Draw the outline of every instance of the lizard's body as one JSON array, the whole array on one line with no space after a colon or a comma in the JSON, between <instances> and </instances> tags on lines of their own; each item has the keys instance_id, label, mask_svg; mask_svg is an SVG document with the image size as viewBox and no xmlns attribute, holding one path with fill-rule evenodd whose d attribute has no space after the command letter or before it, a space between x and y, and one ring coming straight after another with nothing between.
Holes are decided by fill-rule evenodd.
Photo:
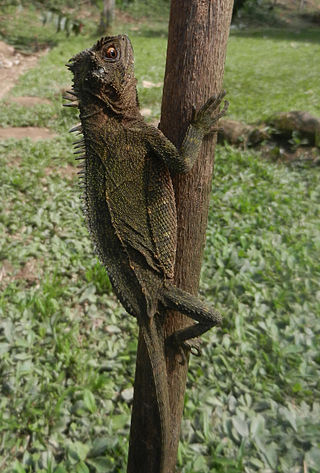
<instances>
[{"instance_id":1,"label":"lizard's body","mask_svg":"<svg viewBox=\"0 0 320 473\"><path fill-rule=\"evenodd\" d=\"M168 199L168 190L174 198L171 180L167 179L167 188L157 187L154 196L147 192L146 185L152 186L154 179L168 178L168 170L160 160L148 155L147 145L142 138L147 127L141 119L135 120L131 127L123 125L113 118L105 119L104 115L100 115L99 126L93 127L91 122L99 116L97 114L87 119L81 118L86 152L97 159L86 159L84 165L84 191L85 207L89 229L100 257L108 271L115 292L128 312L140 318L147 314L150 318L156 312L160 289L164 280L172 278L173 274L172 264L166 269L167 260L162 261L154 255L163 248L157 248L157 243L150 236L150 227L155 209L150 201L153 197L158 202L167 200L166 209L168 224L164 229L171 233L173 239L170 243L168 262L174 261L174 255L176 232L176 221L175 208L172 204L172 199ZM152 268L152 284L147 283ZM87 114L87 110L82 113L80 105L80 117ZM102 142L104 144L102 154L99 147Z\"/></svg>"},{"instance_id":2,"label":"lizard's body","mask_svg":"<svg viewBox=\"0 0 320 473\"><path fill-rule=\"evenodd\" d=\"M77 96L83 141L78 142L77 148L84 151L83 160L84 208L88 226L100 259L106 268L115 293L127 311L136 317L146 344L152 368L161 426L162 449L159 473L168 473L167 456L171 425L164 348L164 341L160 336L155 315L167 308L179 310L200 323L173 334L172 340L182 344L188 339L197 336L220 322L220 315L193 296L175 287L172 283L174 272L176 241L176 208L170 172L186 172L191 168L199 150L203 136L208 133L221 114L211 117L224 95L210 99L198 113L189 128L180 151L158 130L144 123L139 111L133 67L133 55L130 40L125 36L103 38L92 48L76 55L68 65L74 74L74 88L71 96Z\"/></svg>"}]
</instances>

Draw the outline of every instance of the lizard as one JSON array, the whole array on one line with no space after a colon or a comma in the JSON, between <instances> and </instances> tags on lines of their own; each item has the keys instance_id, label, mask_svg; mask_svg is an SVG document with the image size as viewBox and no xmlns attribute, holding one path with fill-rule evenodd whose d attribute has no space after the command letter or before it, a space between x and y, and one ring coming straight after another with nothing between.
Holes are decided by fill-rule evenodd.
<instances>
[{"instance_id":1,"label":"lizard","mask_svg":"<svg viewBox=\"0 0 320 473\"><path fill-rule=\"evenodd\" d=\"M228 101L220 111L225 92L211 97L198 111L194 110L192 119L180 148L176 148L159 129L147 124L140 113L134 70L134 58L132 44L126 35L103 37L90 48L80 52L70 59L67 66L73 75L72 90L68 91L66 97L71 102L64 105L79 108L80 124L69 130L83 135L75 144L75 153L82 162L79 174L82 180L84 213L90 235L99 258L106 269L115 294L128 313L135 316L147 348L152 370L161 430L161 458L159 464L159 473L168 473L167 454L170 437L171 421L165 357L165 343L171 343L190 350L189 339L199 336L212 327L220 324L222 319L219 312L196 297L177 287L173 283L177 235L177 219L174 192L171 177L173 173L187 173L192 167L199 153L203 137L212 132L215 125L228 108ZM167 309L174 309L198 322L191 326L180 330L163 340L157 326L157 318Z\"/></svg>"}]
</instances>

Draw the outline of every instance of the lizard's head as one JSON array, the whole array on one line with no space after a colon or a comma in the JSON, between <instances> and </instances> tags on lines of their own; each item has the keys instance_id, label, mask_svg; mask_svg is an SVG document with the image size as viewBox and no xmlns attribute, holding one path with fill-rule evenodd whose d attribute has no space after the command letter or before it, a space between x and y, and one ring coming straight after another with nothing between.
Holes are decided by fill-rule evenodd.
<instances>
[{"instance_id":1,"label":"lizard's head","mask_svg":"<svg viewBox=\"0 0 320 473\"><path fill-rule=\"evenodd\" d=\"M74 90L80 99L88 93L97 97L104 102L108 102L116 100L122 93L129 83L135 86L136 82L134 75L134 59L132 46L129 38L125 35L118 35L120 36L103 37L91 48L83 51L71 58L67 66L71 70L74 75Z\"/></svg>"}]
</instances>

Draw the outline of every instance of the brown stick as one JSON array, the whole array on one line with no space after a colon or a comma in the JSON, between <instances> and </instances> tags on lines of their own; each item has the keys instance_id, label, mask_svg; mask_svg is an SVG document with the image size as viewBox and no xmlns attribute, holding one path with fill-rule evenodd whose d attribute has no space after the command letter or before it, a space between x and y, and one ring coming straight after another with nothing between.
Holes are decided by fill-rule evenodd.
<instances>
[{"instance_id":1,"label":"brown stick","mask_svg":"<svg viewBox=\"0 0 320 473\"><path fill-rule=\"evenodd\" d=\"M213 94L221 91L227 42L232 10L232 0L172 0L171 5L167 58L160 128L173 143L179 146L191 117L193 105L198 108ZM189 175L174 177L178 217L178 242L174 284L193 293L197 293L207 221L209 198L211 187L215 138L205 138L199 158ZM157 473L159 469L159 460L161 452L161 441L158 409L154 391L151 368L143 341L140 336L139 342L135 383L135 392L131 428L128 473ZM174 473L179 439L188 364L181 365L181 360L172 350L167 351L167 365L172 427L169 457L168 473ZM166 315L163 329L166 336L183 327L190 325L190 320L180 314L171 312Z\"/></svg>"}]
</instances>

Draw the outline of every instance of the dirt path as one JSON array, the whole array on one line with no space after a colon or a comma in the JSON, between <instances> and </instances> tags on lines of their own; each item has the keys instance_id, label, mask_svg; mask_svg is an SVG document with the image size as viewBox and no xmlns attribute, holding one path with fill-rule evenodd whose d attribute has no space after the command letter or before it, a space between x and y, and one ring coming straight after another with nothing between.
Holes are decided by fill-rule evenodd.
<instances>
[{"instance_id":1,"label":"dirt path","mask_svg":"<svg viewBox=\"0 0 320 473\"><path fill-rule=\"evenodd\" d=\"M0 128L0 140L11 139L9 138L18 139L29 138L34 141L45 139L51 139L57 135L47 128L37 127L6 127L4 128Z\"/></svg>"},{"instance_id":2,"label":"dirt path","mask_svg":"<svg viewBox=\"0 0 320 473\"><path fill-rule=\"evenodd\" d=\"M47 53L49 49L30 55L24 55L16 51L12 46L0 41L0 100L4 98L17 82L20 75L30 68L35 67L40 57ZM0 129L0 140L11 138L19 139L27 137L33 140L48 139L57 136L47 128L31 127L6 127ZM24 106L31 107L37 104L50 104L50 100L37 97L24 96L26 97L8 97L7 104L4 103L2 106L10 106L10 102L18 103Z\"/></svg>"},{"instance_id":3,"label":"dirt path","mask_svg":"<svg viewBox=\"0 0 320 473\"><path fill-rule=\"evenodd\" d=\"M31 68L35 66L40 56L45 55L48 51L48 49L40 52L33 55L24 55L16 51L13 46L11 46L1 41L0 42L0 82L2 86L0 90L0 99L4 97L8 92L15 84L22 73Z\"/></svg>"}]
</instances>

